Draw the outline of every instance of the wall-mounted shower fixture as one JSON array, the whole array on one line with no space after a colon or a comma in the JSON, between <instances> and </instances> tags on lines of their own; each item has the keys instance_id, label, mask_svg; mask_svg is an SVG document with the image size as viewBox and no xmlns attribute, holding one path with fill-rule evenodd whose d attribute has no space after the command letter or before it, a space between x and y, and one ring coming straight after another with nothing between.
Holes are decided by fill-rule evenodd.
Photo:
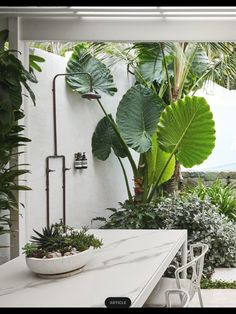
<instances>
[{"instance_id":1,"label":"wall-mounted shower fixture","mask_svg":"<svg viewBox=\"0 0 236 314\"><path fill-rule=\"evenodd\" d=\"M49 228L50 224L50 205L49 201L50 191L50 178L49 174L55 170L50 169L49 162L50 159L55 159L57 158L62 160L62 195L63 213L62 222L66 225L66 179L65 172L71 168L66 168L65 156L61 154L58 154L57 143L57 129L56 106L56 81L57 77L61 76L82 75L87 75L89 79L90 85L90 91L82 95L82 97L88 99L88 100L97 99L101 98L101 95L97 94L98 93L93 92L92 85L92 79L91 75L87 72L75 72L71 73L63 73L55 75L53 79L53 85L52 89L53 95L53 124L54 146L54 154L46 157L46 197L47 225ZM83 169L87 167L87 159L84 152L82 156L83 160Z\"/></svg>"}]
</instances>

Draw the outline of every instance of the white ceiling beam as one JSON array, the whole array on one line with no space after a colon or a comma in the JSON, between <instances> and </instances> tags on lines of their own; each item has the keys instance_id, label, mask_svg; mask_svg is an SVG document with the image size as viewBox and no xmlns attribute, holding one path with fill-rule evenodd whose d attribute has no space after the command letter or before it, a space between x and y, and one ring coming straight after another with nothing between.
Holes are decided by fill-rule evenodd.
<instances>
[{"instance_id":1,"label":"white ceiling beam","mask_svg":"<svg viewBox=\"0 0 236 314\"><path fill-rule=\"evenodd\" d=\"M143 13L139 12L125 13L119 12L109 13L99 12L101 13L87 12L83 12L85 13L79 12L75 13L67 12L61 12L56 14L51 12L43 13L37 13L37 15L30 13L12 13L0 12L0 18L15 17L20 16L18 17L27 18L61 18L65 17L74 19L85 18L89 17L92 18L104 18L104 19L108 18L112 19L121 18L163 18L161 19L170 18L183 18L181 19L190 18L201 18L205 19L218 18L230 19L236 17L236 11L231 12L219 13L200 13L196 12L192 13L183 13L185 12L174 13L149 12Z\"/></svg>"},{"instance_id":2,"label":"white ceiling beam","mask_svg":"<svg viewBox=\"0 0 236 314\"><path fill-rule=\"evenodd\" d=\"M58 12L66 10L71 11L77 10L86 11L90 10L93 11L107 11L114 12L118 10L127 11L151 11L155 10L174 11L220 11L236 9L236 6L179 6L174 7L168 6L166 7L164 6L111 6L0 6L0 11L29 11L33 12L42 11L58 11Z\"/></svg>"},{"instance_id":3,"label":"white ceiling beam","mask_svg":"<svg viewBox=\"0 0 236 314\"><path fill-rule=\"evenodd\" d=\"M235 10L236 8L236 6L181 6L175 7L167 6L169 7L161 6L160 5L159 10L164 11L174 12L183 11L193 11L191 12L197 11L201 12L212 11L212 12L217 11L228 11Z\"/></svg>"},{"instance_id":4,"label":"white ceiling beam","mask_svg":"<svg viewBox=\"0 0 236 314\"><path fill-rule=\"evenodd\" d=\"M53 6L49 7L31 6L10 6L12 7L6 6L0 6L0 12L33 12L37 13L37 11L46 12L53 12L67 11L72 11L74 10L69 8L71 7L65 6L59 7Z\"/></svg>"},{"instance_id":5,"label":"white ceiling beam","mask_svg":"<svg viewBox=\"0 0 236 314\"><path fill-rule=\"evenodd\" d=\"M166 15L158 14L135 14L131 15L115 14L111 16L104 14L97 15L85 14L80 14L72 15L68 13L63 13L55 15L50 13L44 14L40 14L34 17L35 19L42 18L40 19L47 18L69 18L72 20L78 20L86 18L95 19L104 19L104 20L108 19L112 20L123 19L136 19L136 20L140 18L140 20L144 18L147 19L160 19L162 20L176 18L184 20L187 19L202 19L209 20L213 19L224 20L230 20L236 17L236 12L234 13L230 13L226 15L224 14L213 14L209 15L193 14L184 15L180 14L164 14ZM32 19L32 18L32 14L10 14L12 15L6 14L0 14L0 18L17 17L28 19Z\"/></svg>"},{"instance_id":6,"label":"white ceiling beam","mask_svg":"<svg viewBox=\"0 0 236 314\"><path fill-rule=\"evenodd\" d=\"M137 12L133 14L132 15L128 13L124 14L120 13L106 14L99 13L101 14L81 13L77 13L77 16L86 17L91 17L108 18L127 17L132 18L132 17L136 18L140 17L151 18L155 17L159 18L163 18L163 19L171 17L175 17L186 18L184 17L191 18L200 17L204 18L208 18L215 17L220 18L222 17L227 18L236 17L236 11L234 12L227 12L227 14L223 13L205 14L200 13L178 14L165 14L157 12L158 13L151 13L147 14L143 13L137 13Z\"/></svg>"},{"instance_id":7,"label":"white ceiling beam","mask_svg":"<svg viewBox=\"0 0 236 314\"><path fill-rule=\"evenodd\" d=\"M157 11L159 7L91 7L93 6L87 7L1 7L0 5L0 12L15 13L28 13L37 14L41 12L47 13L48 12L58 13L63 12L72 12L82 11L80 12L87 11L92 11L101 12L99 11L114 12L118 11L127 12L150 12Z\"/></svg>"},{"instance_id":8,"label":"white ceiling beam","mask_svg":"<svg viewBox=\"0 0 236 314\"><path fill-rule=\"evenodd\" d=\"M172 19L168 20L146 19L101 19L55 18L28 18L26 19L21 19L21 39L24 40L46 41L50 40L73 41L193 41L236 41L236 20L201 20L200 22L196 20L179 20Z\"/></svg>"},{"instance_id":9,"label":"white ceiling beam","mask_svg":"<svg viewBox=\"0 0 236 314\"><path fill-rule=\"evenodd\" d=\"M168 14L177 15L181 14L186 15L190 17L193 15L215 15L233 14L236 10L236 6L226 7L180 7L182 6L176 7L147 6L145 7L140 6L134 7L126 7L118 6L114 7L100 6L82 6L61 7L57 6L53 7L34 6L19 7L0 7L0 14L5 15L9 15L16 16L14 15L25 16L28 14L39 16L51 14L56 16L69 15L69 14L73 15L77 13L87 16L89 14L103 16L103 15L120 16L123 14L125 15L135 15L135 13L143 15L147 14L162 14L168 17Z\"/></svg>"},{"instance_id":10,"label":"white ceiling beam","mask_svg":"<svg viewBox=\"0 0 236 314\"><path fill-rule=\"evenodd\" d=\"M19 13L1 12L0 13L0 17L19 17L28 18L26 17L35 18L52 17L70 17L74 18L78 15L77 14L69 12L62 12L58 13L48 12L42 12L35 14L29 12Z\"/></svg>"},{"instance_id":11,"label":"white ceiling beam","mask_svg":"<svg viewBox=\"0 0 236 314\"><path fill-rule=\"evenodd\" d=\"M149 12L167 12L165 13L172 12L177 13L181 11L182 12L187 12L192 13L197 12L201 13L202 12L210 12L214 13L215 12L219 12L236 11L236 6L232 7L180 7L176 8L162 7L130 7L132 8L124 7L109 8L104 7L96 8L91 7L87 8L83 7L79 7L75 9L77 7L73 7L75 11L76 10L80 12L89 11L94 11L98 13L101 12L115 12L119 11L126 12L144 12L142 13Z\"/></svg>"}]
</instances>

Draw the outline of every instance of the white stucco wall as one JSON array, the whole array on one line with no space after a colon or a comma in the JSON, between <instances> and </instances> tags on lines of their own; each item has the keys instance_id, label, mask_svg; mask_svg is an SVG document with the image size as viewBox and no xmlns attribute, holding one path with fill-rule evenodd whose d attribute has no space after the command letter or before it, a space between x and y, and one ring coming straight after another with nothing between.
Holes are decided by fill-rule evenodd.
<instances>
[{"instance_id":1,"label":"white stucco wall","mask_svg":"<svg viewBox=\"0 0 236 314\"><path fill-rule=\"evenodd\" d=\"M104 116L95 100L89 101L81 98L79 94L72 92L65 83L65 79L62 77L57 79L56 91L57 103L58 145L58 154L66 155L66 167L71 168L66 174L66 188L67 224L74 226L91 226L91 219L97 216L104 216L110 214L105 208L110 207L117 207L119 201L123 201L127 198L125 186L120 166L113 152L105 162L95 159L92 154L91 143L91 138L98 121ZM24 218L26 222L25 239L29 239L33 228L39 230L46 224L46 206L45 175L46 157L53 154L52 85L54 75L65 72L67 62L66 58L48 53L37 49L36 54L45 58L46 62L42 64L42 72L37 74L38 84L32 84L37 104L35 108L30 102L26 109L26 117L25 122L27 130L26 135L33 141L27 145L25 159L30 165L31 173L28 177L27 183L33 190L26 193ZM55 222L62 217L62 195L61 168L59 160L52 160L49 167L57 171L50 174L50 188L51 222ZM107 110L115 116L116 108L122 96L133 83L127 80L126 66L116 66L113 71L114 79L118 88L118 92L115 97L102 95L102 102ZM74 153L79 152L86 152L88 163L88 168L84 170L77 170L73 169ZM128 173L131 181L131 170L127 162L125 162ZM92 227L97 227L98 223L93 222Z\"/></svg>"},{"instance_id":2,"label":"white stucco wall","mask_svg":"<svg viewBox=\"0 0 236 314\"><path fill-rule=\"evenodd\" d=\"M206 99L209 104L214 117L216 134L216 139L215 146L213 150L211 155L201 165L191 168L191 170L195 171L236 171L236 125L235 121L236 113L236 90L229 90L209 81L205 88L198 91L195 95L198 96L202 96Z\"/></svg>"}]
</instances>

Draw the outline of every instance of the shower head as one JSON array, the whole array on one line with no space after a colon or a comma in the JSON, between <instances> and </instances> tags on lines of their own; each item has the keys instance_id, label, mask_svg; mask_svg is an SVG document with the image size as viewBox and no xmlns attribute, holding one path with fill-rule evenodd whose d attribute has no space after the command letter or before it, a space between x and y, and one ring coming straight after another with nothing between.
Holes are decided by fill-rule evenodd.
<instances>
[{"instance_id":1,"label":"shower head","mask_svg":"<svg viewBox=\"0 0 236 314\"><path fill-rule=\"evenodd\" d=\"M92 91L87 93L86 93L81 96L81 97L89 100L96 99L100 99L101 97L101 95L93 92Z\"/></svg>"}]
</instances>

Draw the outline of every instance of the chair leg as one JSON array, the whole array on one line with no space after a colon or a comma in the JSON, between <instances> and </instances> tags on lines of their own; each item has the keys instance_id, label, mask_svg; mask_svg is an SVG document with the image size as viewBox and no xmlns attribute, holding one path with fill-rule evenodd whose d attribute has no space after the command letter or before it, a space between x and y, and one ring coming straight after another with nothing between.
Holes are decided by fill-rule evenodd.
<instances>
[{"instance_id":1,"label":"chair leg","mask_svg":"<svg viewBox=\"0 0 236 314\"><path fill-rule=\"evenodd\" d=\"M202 296L201 291L200 287L199 289L198 287L198 295L201 308L202 307L204 307L203 304Z\"/></svg>"}]
</instances>

